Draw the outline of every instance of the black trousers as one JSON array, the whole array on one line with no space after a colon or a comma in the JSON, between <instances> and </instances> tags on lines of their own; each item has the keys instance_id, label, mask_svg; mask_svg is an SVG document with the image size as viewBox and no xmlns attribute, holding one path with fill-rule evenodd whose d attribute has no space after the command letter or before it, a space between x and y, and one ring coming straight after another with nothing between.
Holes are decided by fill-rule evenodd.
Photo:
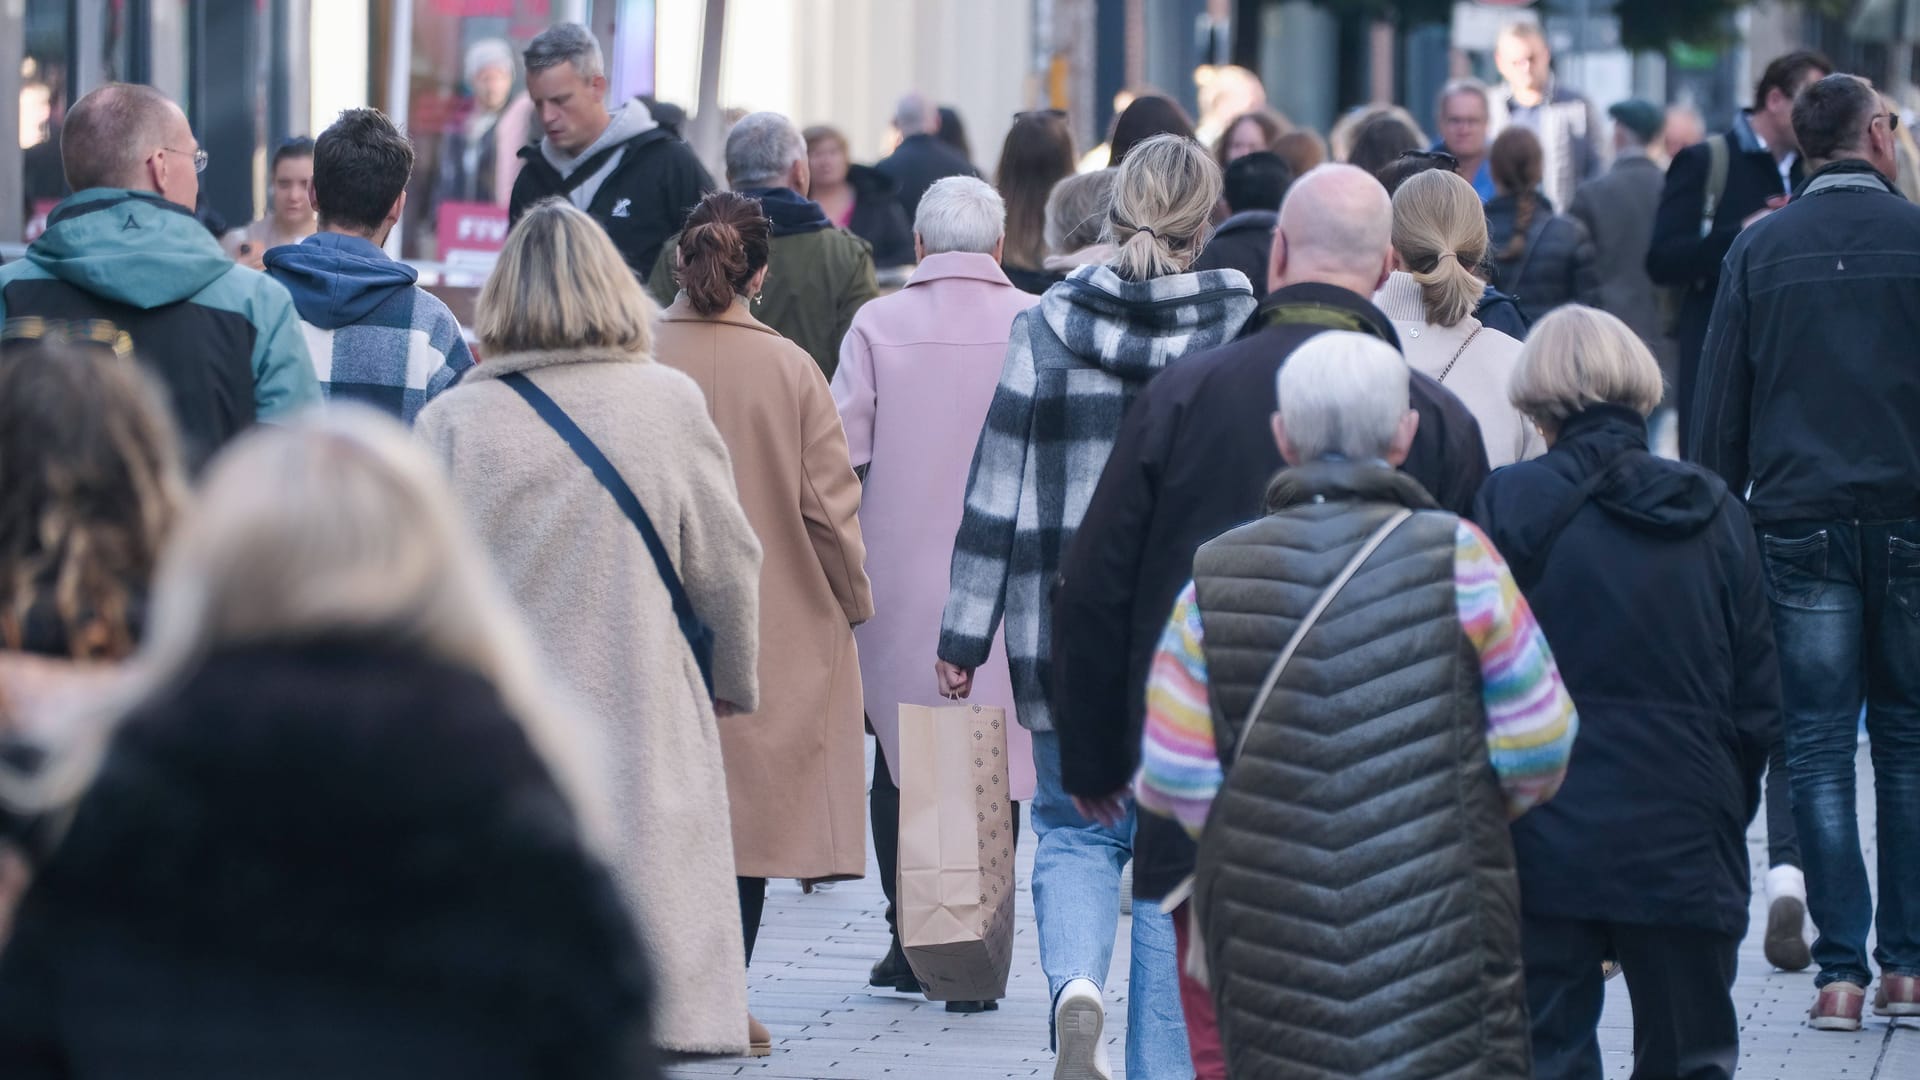
<instances>
[{"instance_id":1,"label":"black trousers","mask_svg":"<svg viewBox=\"0 0 1920 1080\"><path fill-rule=\"evenodd\" d=\"M736 877L742 920L746 961L750 965L763 915L767 884L767 878Z\"/></svg>"},{"instance_id":2,"label":"black trousers","mask_svg":"<svg viewBox=\"0 0 1920 1080\"><path fill-rule=\"evenodd\" d=\"M1739 1026L1730 991L1737 966L1738 937L1690 928L1645 926L1527 917L1523 919L1523 944L1535 1080L1601 1080L1604 1071L1596 1033L1605 997L1601 961L1610 956L1618 960L1634 1007L1634 1080L1725 1080L1733 1076L1738 1057Z\"/></svg>"},{"instance_id":3,"label":"black trousers","mask_svg":"<svg viewBox=\"0 0 1920 1080\"><path fill-rule=\"evenodd\" d=\"M876 741L877 751L869 804L876 859L886 902L885 916L895 948L899 943L895 907L897 899L898 853L899 790L892 776L885 754L884 745ZM1016 802L1011 804L1013 843L1016 851L1020 829L1021 806Z\"/></svg>"}]
</instances>

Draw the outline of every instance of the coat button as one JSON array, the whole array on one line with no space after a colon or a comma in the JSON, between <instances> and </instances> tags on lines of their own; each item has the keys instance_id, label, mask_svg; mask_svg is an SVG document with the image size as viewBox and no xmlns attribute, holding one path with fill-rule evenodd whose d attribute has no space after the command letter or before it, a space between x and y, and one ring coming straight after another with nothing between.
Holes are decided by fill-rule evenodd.
<instances>
[{"instance_id":1,"label":"coat button","mask_svg":"<svg viewBox=\"0 0 1920 1080\"><path fill-rule=\"evenodd\" d=\"M1417 338L1420 336L1420 332L1417 330L1409 330L1409 336L1413 338Z\"/></svg>"}]
</instances>

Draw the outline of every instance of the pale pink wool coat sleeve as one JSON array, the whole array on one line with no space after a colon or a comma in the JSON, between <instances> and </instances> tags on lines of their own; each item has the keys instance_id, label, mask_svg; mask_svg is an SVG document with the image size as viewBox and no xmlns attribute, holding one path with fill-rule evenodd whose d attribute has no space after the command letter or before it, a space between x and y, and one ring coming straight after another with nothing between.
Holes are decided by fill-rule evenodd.
<instances>
[{"instance_id":1,"label":"pale pink wool coat sleeve","mask_svg":"<svg viewBox=\"0 0 1920 1080\"><path fill-rule=\"evenodd\" d=\"M860 512L876 616L857 630L866 712L897 782L899 704L947 705L937 692L933 670L954 540L962 515L969 466L1004 360L1013 317L1039 300L1011 286L989 255L949 253L929 256L902 292L869 303L858 313L844 341L832 387L853 465L868 466ZM976 673L971 701L1003 707L1016 719L1004 641L997 636L991 657ZM1017 801L1031 798L1034 786L1030 736L1015 722L1008 725L1011 790Z\"/></svg>"}]
</instances>

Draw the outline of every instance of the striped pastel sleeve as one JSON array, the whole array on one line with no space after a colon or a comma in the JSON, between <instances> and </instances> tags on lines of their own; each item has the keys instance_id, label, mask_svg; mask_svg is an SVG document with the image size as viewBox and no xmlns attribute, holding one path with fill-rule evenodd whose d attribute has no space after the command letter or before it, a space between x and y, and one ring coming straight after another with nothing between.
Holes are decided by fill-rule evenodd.
<instances>
[{"instance_id":1,"label":"striped pastel sleeve","mask_svg":"<svg viewBox=\"0 0 1920 1080\"><path fill-rule=\"evenodd\" d=\"M1198 836L1224 777L1216 748L1203 647L1201 616L1193 584L1189 583L1178 597L1150 669L1140 770L1134 781L1135 799L1141 809L1177 820L1192 836Z\"/></svg>"},{"instance_id":2,"label":"striped pastel sleeve","mask_svg":"<svg viewBox=\"0 0 1920 1080\"><path fill-rule=\"evenodd\" d=\"M1579 720L1544 635L1503 560L1477 528L1463 519L1457 528L1455 570L1457 607L1461 625L1480 657L1489 757L1507 799L1509 816L1513 819L1552 797L1564 779Z\"/></svg>"}]
</instances>

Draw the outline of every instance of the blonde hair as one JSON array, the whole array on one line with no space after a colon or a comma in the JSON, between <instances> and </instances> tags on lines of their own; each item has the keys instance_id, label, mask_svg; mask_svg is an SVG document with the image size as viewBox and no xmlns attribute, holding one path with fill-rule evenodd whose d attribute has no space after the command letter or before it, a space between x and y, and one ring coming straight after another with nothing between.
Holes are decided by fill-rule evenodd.
<instances>
[{"instance_id":1,"label":"blonde hair","mask_svg":"<svg viewBox=\"0 0 1920 1080\"><path fill-rule=\"evenodd\" d=\"M1451 328L1475 311L1486 285L1474 272L1484 259L1489 243L1485 214L1479 197L1469 183L1450 171L1432 170L1409 177L1393 196L1392 245L1420 288L1428 322Z\"/></svg>"},{"instance_id":2,"label":"blonde hair","mask_svg":"<svg viewBox=\"0 0 1920 1080\"><path fill-rule=\"evenodd\" d=\"M396 422L368 408L346 405L304 413L285 426L257 426L212 462L195 504L169 545L156 578L147 635L124 686L53 760L55 764L34 784L0 783L0 796L24 805L55 806L75 797L90 781L120 719L178 687L214 652L235 646L345 638L420 652L483 676L494 686L576 810L587 836L602 842L611 836L609 806L589 733L552 709L538 687L531 646L478 544L465 527L438 467Z\"/></svg>"},{"instance_id":3,"label":"blonde hair","mask_svg":"<svg viewBox=\"0 0 1920 1080\"><path fill-rule=\"evenodd\" d=\"M1512 404L1544 430L1555 431L1568 418L1598 403L1630 407L1646 417L1660 404L1664 388L1659 366L1645 344L1623 321L1608 313L1578 304L1557 308L1532 327L1509 382L1508 395Z\"/></svg>"},{"instance_id":4,"label":"blonde hair","mask_svg":"<svg viewBox=\"0 0 1920 1080\"><path fill-rule=\"evenodd\" d=\"M600 225L566 200L555 197L534 205L511 231L500 256L478 297L476 329L484 355L533 351L601 348L633 353L651 352L651 325L657 309Z\"/></svg>"},{"instance_id":5,"label":"blonde hair","mask_svg":"<svg viewBox=\"0 0 1920 1080\"><path fill-rule=\"evenodd\" d=\"M1193 139L1176 135L1158 135L1136 144L1118 166L1108 210L1108 234L1118 250L1107 265L1124 278L1136 282L1184 272L1199 255L1208 237L1211 213L1221 194L1222 182L1218 167L1202 146Z\"/></svg>"}]
</instances>

